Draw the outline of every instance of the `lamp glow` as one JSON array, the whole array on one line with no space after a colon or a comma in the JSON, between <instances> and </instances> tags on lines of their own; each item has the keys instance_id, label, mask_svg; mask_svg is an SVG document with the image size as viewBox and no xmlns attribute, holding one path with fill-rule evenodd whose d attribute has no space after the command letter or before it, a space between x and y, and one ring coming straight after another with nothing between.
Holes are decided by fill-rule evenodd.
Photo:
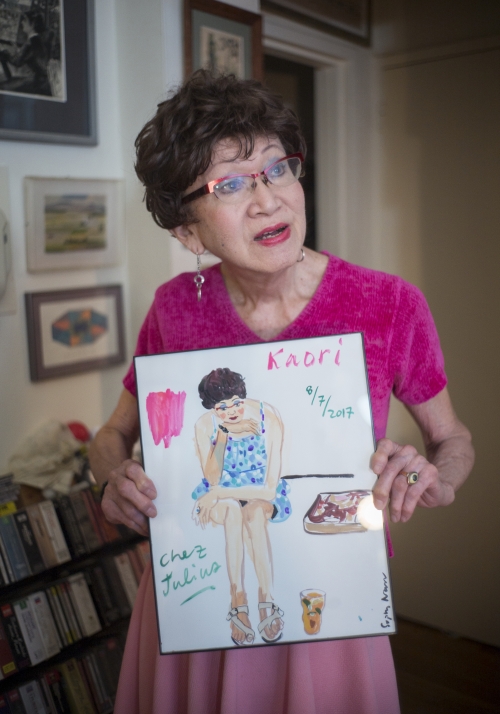
<instances>
[{"instance_id":1,"label":"lamp glow","mask_svg":"<svg viewBox=\"0 0 500 714\"><path fill-rule=\"evenodd\" d=\"M357 510L357 520L368 530L379 530L383 528L383 515L381 510L376 509L373 501L373 497L371 494L363 498L359 503Z\"/></svg>"}]
</instances>

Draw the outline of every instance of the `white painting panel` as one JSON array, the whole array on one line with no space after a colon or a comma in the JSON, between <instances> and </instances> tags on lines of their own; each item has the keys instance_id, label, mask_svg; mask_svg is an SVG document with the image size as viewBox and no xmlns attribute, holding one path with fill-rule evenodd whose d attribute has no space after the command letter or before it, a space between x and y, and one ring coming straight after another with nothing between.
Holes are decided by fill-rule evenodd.
<instances>
[{"instance_id":1,"label":"white painting panel","mask_svg":"<svg viewBox=\"0 0 500 714\"><path fill-rule=\"evenodd\" d=\"M381 512L375 511L370 493L377 478L368 467L374 444L362 335L354 334L135 358L144 466L157 489L157 517L150 521L153 566L161 653L166 653L388 634L395 631L386 546ZM246 394L240 391L242 376Z\"/></svg>"}]
</instances>

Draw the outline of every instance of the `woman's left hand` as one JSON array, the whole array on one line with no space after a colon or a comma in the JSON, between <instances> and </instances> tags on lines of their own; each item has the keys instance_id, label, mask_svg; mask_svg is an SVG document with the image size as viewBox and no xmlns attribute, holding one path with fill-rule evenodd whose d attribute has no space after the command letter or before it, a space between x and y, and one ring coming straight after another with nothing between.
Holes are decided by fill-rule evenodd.
<instances>
[{"instance_id":1,"label":"woman's left hand","mask_svg":"<svg viewBox=\"0 0 500 714\"><path fill-rule=\"evenodd\" d=\"M373 491L374 502L376 507L381 510L389 503L390 518L394 522L405 522L410 519L417 505L430 508L432 507L448 505L453 502L455 495L452 485L441 479L437 468L423 456L411 445L400 445L387 438L383 438L378 442L376 450L371 459L370 465L375 474L379 477ZM406 473L418 472L418 481L410 486L408 482Z\"/></svg>"},{"instance_id":2,"label":"woman's left hand","mask_svg":"<svg viewBox=\"0 0 500 714\"><path fill-rule=\"evenodd\" d=\"M218 501L217 497L211 490L197 500L193 510L193 517L197 523L204 528L209 523L211 511Z\"/></svg>"}]
</instances>

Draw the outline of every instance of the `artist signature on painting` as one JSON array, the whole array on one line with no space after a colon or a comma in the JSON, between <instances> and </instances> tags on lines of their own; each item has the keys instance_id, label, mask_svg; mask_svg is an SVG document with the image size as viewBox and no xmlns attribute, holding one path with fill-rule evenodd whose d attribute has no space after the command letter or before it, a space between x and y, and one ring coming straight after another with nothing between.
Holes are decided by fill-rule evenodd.
<instances>
[{"instance_id":1,"label":"artist signature on painting","mask_svg":"<svg viewBox=\"0 0 500 714\"><path fill-rule=\"evenodd\" d=\"M180 589L189 588L190 595L180 604L182 605L208 590L215 590L215 586L212 584L207 585L195 592L191 592L190 586L197 582L204 581L216 574L223 567L214 560L208 568L205 563L199 563L200 560L204 560L207 556L206 548L200 545L197 545L189 551L184 550L178 553L173 550L162 555L159 561L161 568L169 568L161 582L166 584L163 590L164 597L168 597L169 594ZM182 575L175 571L176 566L180 566L183 568Z\"/></svg>"},{"instance_id":2,"label":"artist signature on painting","mask_svg":"<svg viewBox=\"0 0 500 714\"><path fill-rule=\"evenodd\" d=\"M391 607L390 605L387 605L383 612L383 619L384 621L380 623L380 626L385 629L390 627L393 619L390 615ZM389 602L389 593L388 578L386 574L382 573L383 579L383 595L381 599L384 602Z\"/></svg>"}]
</instances>

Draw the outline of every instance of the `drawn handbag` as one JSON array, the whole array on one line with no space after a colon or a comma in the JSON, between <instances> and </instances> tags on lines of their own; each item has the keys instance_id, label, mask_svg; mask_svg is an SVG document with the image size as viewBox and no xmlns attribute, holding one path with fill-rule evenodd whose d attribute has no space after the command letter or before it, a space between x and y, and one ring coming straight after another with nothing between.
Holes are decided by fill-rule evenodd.
<instances>
[{"instance_id":1,"label":"drawn handbag","mask_svg":"<svg viewBox=\"0 0 500 714\"><path fill-rule=\"evenodd\" d=\"M340 492L320 493L305 515L303 522L305 531L312 534L332 534L356 532L363 532L367 530L357 519L357 511L360 501L365 497L370 495L371 491L365 490L341 491Z\"/></svg>"}]
</instances>

